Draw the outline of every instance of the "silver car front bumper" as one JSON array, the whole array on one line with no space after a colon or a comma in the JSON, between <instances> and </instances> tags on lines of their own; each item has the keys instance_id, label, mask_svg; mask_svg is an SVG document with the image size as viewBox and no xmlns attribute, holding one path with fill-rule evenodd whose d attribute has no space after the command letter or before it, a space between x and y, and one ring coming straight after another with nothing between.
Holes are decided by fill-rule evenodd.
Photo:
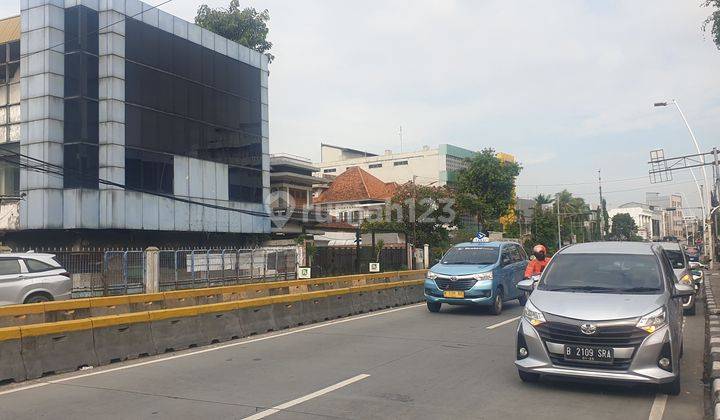
<instances>
[{"instance_id":1,"label":"silver car front bumper","mask_svg":"<svg viewBox=\"0 0 720 420\"><path fill-rule=\"evenodd\" d=\"M637 348L631 347L613 347L615 357L619 359L631 359L628 369L619 370L603 368L603 365L585 367L565 366L554 364L550 356L551 354L561 356L564 351L564 344L560 343L544 342L534 327L523 318L518 324L518 334L522 333L528 353L527 357L515 361L516 367L522 371L544 375L560 376L591 380L602 380L656 384L670 382L675 378L676 374L662 369L656 364L664 344L670 340L670 334L667 326L660 329L649 335Z\"/></svg>"}]
</instances>

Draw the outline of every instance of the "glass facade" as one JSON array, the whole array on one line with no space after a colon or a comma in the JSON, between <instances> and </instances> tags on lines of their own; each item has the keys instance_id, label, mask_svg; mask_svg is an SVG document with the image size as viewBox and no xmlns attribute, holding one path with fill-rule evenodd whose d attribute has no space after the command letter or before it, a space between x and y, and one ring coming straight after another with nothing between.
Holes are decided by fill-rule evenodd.
<instances>
[{"instance_id":1,"label":"glass facade","mask_svg":"<svg viewBox=\"0 0 720 420\"><path fill-rule=\"evenodd\" d=\"M0 143L9 142L18 142L20 139L20 124L21 120L20 105L20 41L14 41L6 44L0 44Z\"/></svg>"},{"instance_id":2,"label":"glass facade","mask_svg":"<svg viewBox=\"0 0 720 420\"><path fill-rule=\"evenodd\" d=\"M98 85L98 12L84 6L76 6L65 9L65 70L64 105L64 188L98 188L98 152L99 124Z\"/></svg>"},{"instance_id":3,"label":"glass facade","mask_svg":"<svg viewBox=\"0 0 720 420\"><path fill-rule=\"evenodd\" d=\"M126 99L126 184L131 187L161 191L164 182L144 180L151 174L172 172L172 159L157 163L159 154L172 154L229 164L228 194L232 201L262 202L262 158L260 84L260 70L256 68L129 17L126 22ZM145 166L145 162L164 168L150 171L139 176L131 173L131 167Z\"/></svg>"}]
</instances>

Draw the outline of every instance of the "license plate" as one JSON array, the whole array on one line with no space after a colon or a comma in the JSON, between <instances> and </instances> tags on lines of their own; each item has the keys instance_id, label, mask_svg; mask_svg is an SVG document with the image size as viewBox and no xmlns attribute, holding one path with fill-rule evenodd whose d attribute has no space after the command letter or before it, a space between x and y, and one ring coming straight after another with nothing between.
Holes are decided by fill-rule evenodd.
<instances>
[{"instance_id":1,"label":"license plate","mask_svg":"<svg viewBox=\"0 0 720 420\"><path fill-rule=\"evenodd\" d=\"M568 360L576 360L592 362L607 363L612 363L614 358L613 352L613 348L609 347L596 347L584 346L566 345L564 357Z\"/></svg>"},{"instance_id":2,"label":"license plate","mask_svg":"<svg viewBox=\"0 0 720 420\"><path fill-rule=\"evenodd\" d=\"M464 291L444 291L442 295L446 298L464 298Z\"/></svg>"}]
</instances>

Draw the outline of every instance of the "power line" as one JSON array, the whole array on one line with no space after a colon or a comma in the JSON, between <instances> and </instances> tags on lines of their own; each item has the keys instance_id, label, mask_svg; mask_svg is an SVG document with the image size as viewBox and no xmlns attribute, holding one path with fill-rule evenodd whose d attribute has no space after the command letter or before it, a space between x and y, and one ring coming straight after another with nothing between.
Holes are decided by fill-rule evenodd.
<instances>
[{"instance_id":1,"label":"power line","mask_svg":"<svg viewBox=\"0 0 720 420\"><path fill-rule=\"evenodd\" d=\"M597 184L597 180L593 181L585 182L573 182L553 184L517 184L516 187L541 187L560 186L558 187L566 186L589 185L593 185ZM603 183L610 183L623 182L642 179L648 179L647 175L643 176L629 178L608 180L603 180Z\"/></svg>"},{"instance_id":2,"label":"power line","mask_svg":"<svg viewBox=\"0 0 720 420\"><path fill-rule=\"evenodd\" d=\"M119 20L107 25L98 28L98 30L89 32L85 35L86 37L95 34L99 34L101 30L106 29L110 27L120 23L130 18L134 18L147 12L160 7L174 0L166 0L160 3L140 12L130 16L126 16ZM29 53L20 56L21 59L29 56L47 51L52 50L65 44L69 41L75 41L81 38L78 36L43 49Z\"/></svg>"}]
</instances>

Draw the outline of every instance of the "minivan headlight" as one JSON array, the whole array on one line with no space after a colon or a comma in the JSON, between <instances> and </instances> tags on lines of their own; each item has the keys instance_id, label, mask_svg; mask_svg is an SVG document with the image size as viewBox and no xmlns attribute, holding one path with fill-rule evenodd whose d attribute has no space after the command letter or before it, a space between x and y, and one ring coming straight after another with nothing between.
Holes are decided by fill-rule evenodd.
<instances>
[{"instance_id":1,"label":"minivan headlight","mask_svg":"<svg viewBox=\"0 0 720 420\"><path fill-rule=\"evenodd\" d=\"M486 273L482 273L474 274L473 277L474 279L479 281L484 280L491 280L493 279L493 275L492 272L484 272Z\"/></svg>"},{"instance_id":2,"label":"minivan headlight","mask_svg":"<svg viewBox=\"0 0 720 420\"><path fill-rule=\"evenodd\" d=\"M431 280L435 280L438 276L437 274L431 271L428 271L427 276L427 278Z\"/></svg>"},{"instance_id":3,"label":"minivan headlight","mask_svg":"<svg viewBox=\"0 0 720 420\"><path fill-rule=\"evenodd\" d=\"M645 315L640 319L636 325L636 327L644 330L649 333L652 333L659 329L667 324L667 320L666 311L664 307L662 307L650 313Z\"/></svg>"},{"instance_id":4,"label":"minivan headlight","mask_svg":"<svg viewBox=\"0 0 720 420\"><path fill-rule=\"evenodd\" d=\"M523 316L531 325L536 326L546 322L544 316L540 310L539 310L528 300L524 307Z\"/></svg>"}]
</instances>

